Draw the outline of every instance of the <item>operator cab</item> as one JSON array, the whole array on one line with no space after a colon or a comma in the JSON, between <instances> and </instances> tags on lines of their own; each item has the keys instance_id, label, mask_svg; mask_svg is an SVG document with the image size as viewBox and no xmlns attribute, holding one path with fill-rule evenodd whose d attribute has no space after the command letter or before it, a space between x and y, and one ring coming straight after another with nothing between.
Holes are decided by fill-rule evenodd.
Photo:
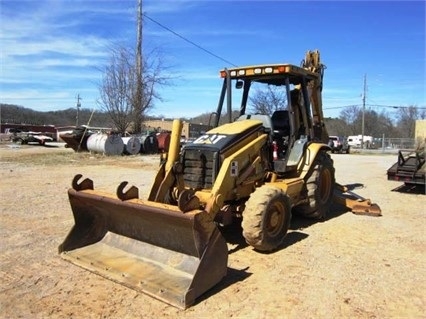
<instances>
[{"instance_id":1,"label":"operator cab","mask_svg":"<svg viewBox=\"0 0 426 319\"><path fill-rule=\"evenodd\" d=\"M318 74L303 68L288 64L274 64L225 69L220 72L224 81L216 115L216 122L212 124L217 127L221 118L222 110L226 100L226 109L223 113L227 115L227 122L233 122L233 114L238 113L236 121L251 119L260 120L265 130L270 136L269 142L270 146L270 157L275 171L283 172L294 169L299 159L297 154L304 153L299 150L291 155L294 146L300 148L299 144L303 144L302 147L306 147L306 143L311 140L318 139L312 126L311 103L308 87L311 82L319 79ZM257 93L264 97L261 109L252 106ZM239 111L233 108L238 95L232 92L233 87L241 92L240 96ZM268 92L272 97L268 98Z\"/></svg>"},{"instance_id":2,"label":"operator cab","mask_svg":"<svg viewBox=\"0 0 426 319\"><path fill-rule=\"evenodd\" d=\"M244 114L239 116L236 121L252 120L256 120L261 121L264 129L264 132L270 134L270 142L276 146L276 154L277 158L284 158L288 147L288 142L290 135L290 130L289 115L288 110L277 110L271 116L264 114Z\"/></svg>"}]
</instances>

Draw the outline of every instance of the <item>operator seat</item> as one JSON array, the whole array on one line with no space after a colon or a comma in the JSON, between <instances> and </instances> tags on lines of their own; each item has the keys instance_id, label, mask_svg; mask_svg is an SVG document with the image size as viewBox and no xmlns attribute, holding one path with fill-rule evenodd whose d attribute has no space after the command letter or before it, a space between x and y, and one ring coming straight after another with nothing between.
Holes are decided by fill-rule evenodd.
<instances>
[{"instance_id":1,"label":"operator seat","mask_svg":"<svg viewBox=\"0 0 426 319\"><path fill-rule=\"evenodd\" d=\"M278 110L273 113L271 118L272 122L273 132L274 137L282 137L280 138L291 135L290 134L290 126L289 115L288 110Z\"/></svg>"}]
</instances>

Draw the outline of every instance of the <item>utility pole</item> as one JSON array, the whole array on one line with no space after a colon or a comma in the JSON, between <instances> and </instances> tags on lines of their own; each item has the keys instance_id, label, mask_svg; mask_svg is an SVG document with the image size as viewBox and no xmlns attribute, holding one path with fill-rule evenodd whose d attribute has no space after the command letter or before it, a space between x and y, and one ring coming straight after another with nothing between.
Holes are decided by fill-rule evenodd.
<instances>
[{"instance_id":1,"label":"utility pole","mask_svg":"<svg viewBox=\"0 0 426 319\"><path fill-rule=\"evenodd\" d=\"M141 77L142 73L142 0L138 0L138 6L137 27L137 46L136 63L138 75L139 76Z\"/></svg>"},{"instance_id":2,"label":"utility pole","mask_svg":"<svg viewBox=\"0 0 426 319\"><path fill-rule=\"evenodd\" d=\"M134 133L141 133L142 111L143 107L142 103L143 99L143 91L142 86L143 80L143 76L142 72L143 68L142 49L142 23L143 25L142 16L142 0L138 0L137 21L137 35L136 58L136 73L137 71L136 77L137 81L136 86L136 91L134 105Z\"/></svg>"},{"instance_id":3,"label":"utility pole","mask_svg":"<svg viewBox=\"0 0 426 319\"><path fill-rule=\"evenodd\" d=\"M78 93L77 98L77 102L76 107L77 111L76 116L76 127L78 127L79 119L79 109L81 106L80 100L82 100L82 99Z\"/></svg>"},{"instance_id":4,"label":"utility pole","mask_svg":"<svg viewBox=\"0 0 426 319\"><path fill-rule=\"evenodd\" d=\"M361 145L361 149L364 149L364 142L365 118L365 113L366 95L366 79L367 77L365 73L364 78L364 85L362 103L363 101L362 108L362 134Z\"/></svg>"}]
</instances>

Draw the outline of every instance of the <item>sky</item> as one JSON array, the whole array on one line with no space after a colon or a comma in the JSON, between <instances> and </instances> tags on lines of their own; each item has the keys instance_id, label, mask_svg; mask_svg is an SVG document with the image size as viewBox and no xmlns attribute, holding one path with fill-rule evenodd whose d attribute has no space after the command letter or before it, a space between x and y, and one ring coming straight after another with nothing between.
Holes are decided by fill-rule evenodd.
<instances>
[{"instance_id":1,"label":"sky","mask_svg":"<svg viewBox=\"0 0 426 319\"><path fill-rule=\"evenodd\" d=\"M156 52L160 54L166 75L172 79L168 85L156 88L162 100L157 100L148 115L172 118L183 117L190 118L216 109L222 84L218 71L225 67L275 63L288 63L299 65L307 50L318 49L327 68L324 76L323 105L325 117L338 117L343 108L350 105L361 105L366 76L366 103L368 108L381 112L395 112L394 106L415 106L426 109L425 18L425 1L289 1L143 0L144 23L143 28L143 52ZM137 0L0 0L0 103L19 105L39 111L51 111L75 108L80 95L82 108L99 109L99 88L102 78L102 71L111 55L111 47L118 44L133 48L136 44L136 14Z\"/></svg>"}]
</instances>

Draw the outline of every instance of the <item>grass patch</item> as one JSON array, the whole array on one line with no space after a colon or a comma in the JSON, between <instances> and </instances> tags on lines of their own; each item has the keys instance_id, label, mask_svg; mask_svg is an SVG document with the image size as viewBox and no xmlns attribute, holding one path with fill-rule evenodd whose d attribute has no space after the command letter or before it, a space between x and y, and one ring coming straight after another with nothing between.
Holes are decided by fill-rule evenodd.
<instances>
[{"instance_id":1,"label":"grass patch","mask_svg":"<svg viewBox=\"0 0 426 319\"><path fill-rule=\"evenodd\" d=\"M159 157L153 156L136 155L132 156L106 156L102 154L98 154L86 152L77 153L67 150L43 151L32 152L34 151L27 152L26 149L19 149L1 153L1 162L6 163L22 164L26 166L30 165L43 166L68 166L105 165L117 167L134 168L146 168L155 169L159 167Z\"/></svg>"}]
</instances>

